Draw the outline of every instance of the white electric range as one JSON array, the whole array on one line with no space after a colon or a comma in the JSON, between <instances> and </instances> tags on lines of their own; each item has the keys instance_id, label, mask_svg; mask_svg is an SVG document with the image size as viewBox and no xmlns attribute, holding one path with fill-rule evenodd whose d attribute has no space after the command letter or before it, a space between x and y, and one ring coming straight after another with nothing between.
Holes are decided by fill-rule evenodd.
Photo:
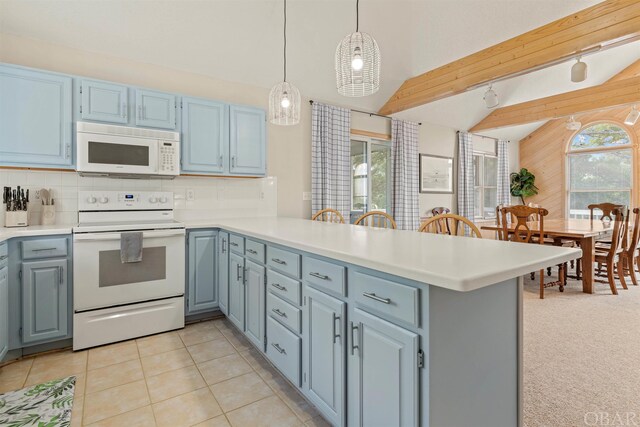
<instances>
[{"instance_id":1,"label":"white electric range","mask_svg":"<svg viewBox=\"0 0 640 427\"><path fill-rule=\"evenodd\" d=\"M79 225L73 229L74 319L73 348L76 350L119 341L184 327L185 257L185 225L174 220L173 203L173 193L168 192L126 191L80 191L78 195L79 201ZM121 232L142 231L143 241L143 255L141 262L123 263L120 256Z\"/></svg>"}]
</instances>

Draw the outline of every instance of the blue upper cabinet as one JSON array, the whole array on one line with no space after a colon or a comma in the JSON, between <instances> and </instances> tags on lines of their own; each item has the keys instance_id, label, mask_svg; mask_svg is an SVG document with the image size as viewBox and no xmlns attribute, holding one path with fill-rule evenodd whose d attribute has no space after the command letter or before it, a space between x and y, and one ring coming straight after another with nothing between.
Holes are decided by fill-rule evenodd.
<instances>
[{"instance_id":1,"label":"blue upper cabinet","mask_svg":"<svg viewBox=\"0 0 640 427\"><path fill-rule=\"evenodd\" d=\"M42 72L4 65L0 65L0 164L7 165L63 168L72 166L72 78L58 74Z\"/></svg>"},{"instance_id":2,"label":"blue upper cabinet","mask_svg":"<svg viewBox=\"0 0 640 427\"><path fill-rule=\"evenodd\" d=\"M136 126L143 126L175 130L177 126L176 121L176 95L142 89L136 89L135 94L136 105L135 122Z\"/></svg>"},{"instance_id":3,"label":"blue upper cabinet","mask_svg":"<svg viewBox=\"0 0 640 427\"><path fill-rule=\"evenodd\" d=\"M82 120L90 120L114 123L124 124L128 123L128 89L126 86L90 80L81 80L79 89L80 95L80 102L78 107Z\"/></svg>"},{"instance_id":4,"label":"blue upper cabinet","mask_svg":"<svg viewBox=\"0 0 640 427\"><path fill-rule=\"evenodd\" d=\"M228 105L218 102L185 97L182 100L182 171L186 172L220 174L224 173L228 168L228 152L229 122L228 118L229 110Z\"/></svg>"},{"instance_id":5,"label":"blue upper cabinet","mask_svg":"<svg viewBox=\"0 0 640 427\"><path fill-rule=\"evenodd\" d=\"M257 108L231 105L230 108L230 137L229 141L231 162L229 172L234 175L241 175L264 176L266 172L266 115L264 110Z\"/></svg>"}]
</instances>

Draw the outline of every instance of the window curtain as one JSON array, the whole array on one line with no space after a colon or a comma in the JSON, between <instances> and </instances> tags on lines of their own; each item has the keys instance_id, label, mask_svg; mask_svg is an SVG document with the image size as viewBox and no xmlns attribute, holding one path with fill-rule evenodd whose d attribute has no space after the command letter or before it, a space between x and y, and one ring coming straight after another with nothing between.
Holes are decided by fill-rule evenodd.
<instances>
[{"instance_id":1,"label":"window curtain","mask_svg":"<svg viewBox=\"0 0 640 427\"><path fill-rule=\"evenodd\" d=\"M419 211L418 196L419 192L418 147L418 123L392 119L392 148L391 152L393 189L392 198L392 214L397 224L398 229L409 230L417 230L419 226Z\"/></svg>"},{"instance_id":2,"label":"window curtain","mask_svg":"<svg viewBox=\"0 0 640 427\"><path fill-rule=\"evenodd\" d=\"M351 192L350 146L351 118L350 110L314 102L312 106L312 213L323 209L330 208L337 210L342 214L346 221L350 218Z\"/></svg>"},{"instance_id":3,"label":"window curtain","mask_svg":"<svg viewBox=\"0 0 640 427\"><path fill-rule=\"evenodd\" d=\"M511 205L510 184L509 161L509 143L505 140L497 140L497 160L498 164L497 175L497 205Z\"/></svg>"},{"instance_id":4,"label":"window curtain","mask_svg":"<svg viewBox=\"0 0 640 427\"><path fill-rule=\"evenodd\" d=\"M458 132L458 165L457 194L458 214L472 221L474 220L474 177L473 154L473 149L472 134L465 132Z\"/></svg>"}]
</instances>

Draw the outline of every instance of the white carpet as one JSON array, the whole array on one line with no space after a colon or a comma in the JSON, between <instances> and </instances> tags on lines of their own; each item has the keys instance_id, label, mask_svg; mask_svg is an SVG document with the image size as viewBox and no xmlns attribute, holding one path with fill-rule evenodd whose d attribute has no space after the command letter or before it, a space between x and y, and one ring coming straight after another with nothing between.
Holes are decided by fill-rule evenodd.
<instances>
[{"instance_id":1,"label":"white carpet","mask_svg":"<svg viewBox=\"0 0 640 427\"><path fill-rule=\"evenodd\" d=\"M546 288L544 301L538 298L538 284L527 277L525 281L524 310L524 426L529 427L561 427L595 425L640 425L640 287L633 286L628 278L629 291L618 287L619 295L612 295L608 284L596 283L596 294L583 294L580 282L572 281L562 294L557 288ZM634 417L635 424L627 422L627 417ZM621 419L624 423L613 423Z\"/></svg>"}]
</instances>

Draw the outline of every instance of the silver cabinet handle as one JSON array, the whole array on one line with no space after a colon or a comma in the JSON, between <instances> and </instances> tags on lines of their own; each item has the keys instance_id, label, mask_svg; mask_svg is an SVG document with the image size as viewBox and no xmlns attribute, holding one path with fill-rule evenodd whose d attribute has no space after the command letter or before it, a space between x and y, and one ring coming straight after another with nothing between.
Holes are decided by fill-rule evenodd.
<instances>
[{"instance_id":1,"label":"silver cabinet handle","mask_svg":"<svg viewBox=\"0 0 640 427\"><path fill-rule=\"evenodd\" d=\"M392 301L388 298L383 298L378 296L374 293L369 293L365 292L364 294L363 292L363 296L385 304L390 304L391 302Z\"/></svg>"},{"instance_id":2,"label":"silver cabinet handle","mask_svg":"<svg viewBox=\"0 0 640 427\"><path fill-rule=\"evenodd\" d=\"M226 253L226 239L223 238L222 241L222 253Z\"/></svg>"},{"instance_id":3,"label":"silver cabinet handle","mask_svg":"<svg viewBox=\"0 0 640 427\"><path fill-rule=\"evenodd\" d=\"M230 244L231 246L238 247L238 243L232 242L231 240Z\"/></svg>"},{"instance_id":4,"label":"silver cabinet handle","mask_svg":"<svg viewBox=\"0 0 640 427\"><path fill-rule=\"evenodd\" d=\"M235 156L232 156L231 161L231 166L234 167L235 167Z\"/></svg>"},{"instance_id":5,"label":"silver cabinet handle","mask_svg":"<svg viewBox=\"0 0 640 427\"><path fill-rule=\"evenodd\" d=\"M1 261L8 258L8 255L2 255L4 256L0 256L0 261Z\"/></svg>"},{"instance_id":6,"label":"silver cabinet handle","mask_svg":"<svg viewBox=\"0 0 640 427\"><path fill-rule=\"evenodd\" d=\"M279 316L282 317L287 318L287 314L283 312L278 309L275 308L271 310L273 312Z\"/></svg>"},{"instance_id":7,"label":"silver cabinet handle","mask_svg":"<svg viewBox=\"0 0 640 427\"><path fill-rule=\"evenodd\" d=\"M64 267L60 267L59 272L59 282L61 285L64 281L63 273L64 269Z\"/></svg>"},{"instance_id":8,"label":"silver cabinet handle","mask_svg":"<svg viewBox=\"0 0 640 427\"><path fill-rule=\"evenodd\" d=\"M336 315L336 313L333 313L333 326L332 324L333 332L333 342L335 345L337 338L340 338L340 333L335 331L338 329L336 327L336 321L338 321L340 320L340 316Z\"/></svg>"},{"instance_id":9,"label":"silver cabinet handle","mask_svg":"<svg viewBox=\"0 0 640 427\"><path fill-rule=\"evenodd\" d=\"M277 258L272 258L271 260L276 263L281 265L285 265L288 264L284 261Z\"/></svg>"},{"instance_id":10,"label":"silver cabinet handle","mask_svg":"<svg viewBox=\"0 0 640 427\"><path fill-rule=\"evenodd\" d=\"M126 118L127 116L127 105L124 101L122 104L122 118Z\"/></svg>"},{"instance_id":11,"label":"silver cabinet handle","mask_svg":"<svg viewBox=\"0 0 640 427\"><path fill-rule=\"evenodd\" d=\"M241 274L241 270L242 266L239 264L237 264L237 281L240 281L242 279Z\"/></svg>"},{"instance_id":12,"label":"silver cabinet handle","mask_svg":"<svg viewBox=\"0 0 640 427\"><path fill-rule=\"evenodd\" d=\"M354 355L354 350L357 348L360 353L359 345L355 345L354 331L357 330L359 330L359 326L354 326L353 322L350 322L351 336L351 355Z\"/></svg>"},{"instance_id":13,"label":"silver cabinet handle","mask_svg":"<svg viewBox=\"0 0 640 427\"><path fill-rule=\"evenodd\" d=\"M286 287L279 285L281 284L276 283L272 283L271 286L277 289L282 291L286 291L287 289Z\"/></svg>"},{"instance_id":14,"label":"silver cabinet handle","mask_svg":"<svg viewBox=\"0 0 640 427\"><path fill-rule=\"evenodd\" d=\"M286 354L286 350L285 349L280 347L278 343L274 343L276 344L270 344L281 354Z\"/></svg>"},{"instance_id":15,"label":"silver cabinet handle","mask_svg":"<svg viewBox=\"0 0 640 427\"><path fill-rule=\"evenodd\" d=\"M221 167L223 164L223 155L220 155L219 158L219 163Z\"/></svg>"},{"instance_id":16,"label":"silver cabinet handle","mask_svg":"<svg viewBox=\"0 0 640 427\"><path fill-rule=\"evenodd\" d=\"M33 252L48 251L54 250L58 249L55 247L51 247L53 248L40 248L32 249Z\"/></svg>"},{"instance_id":17,"label":"silver cabinet handle","mask_svg":"<svg viewBox=\"0 0 640 427\"><path fill-rule=\"evenodd\" d=\"M316 272L310 272L309 275L323 280L330 280L330 277Z\"/></svg>"},{"instance_id":18,"label":"silver cabinet handle","mask_svg":"<svg viewBox=\"0 0 640 427\"><path fill-rule=\"evenodd\" d=\"M248 252L252 254L257 255L257 251L248 248L247 250L246 248L247 252Z\"/></svg>"}]
</instances>

